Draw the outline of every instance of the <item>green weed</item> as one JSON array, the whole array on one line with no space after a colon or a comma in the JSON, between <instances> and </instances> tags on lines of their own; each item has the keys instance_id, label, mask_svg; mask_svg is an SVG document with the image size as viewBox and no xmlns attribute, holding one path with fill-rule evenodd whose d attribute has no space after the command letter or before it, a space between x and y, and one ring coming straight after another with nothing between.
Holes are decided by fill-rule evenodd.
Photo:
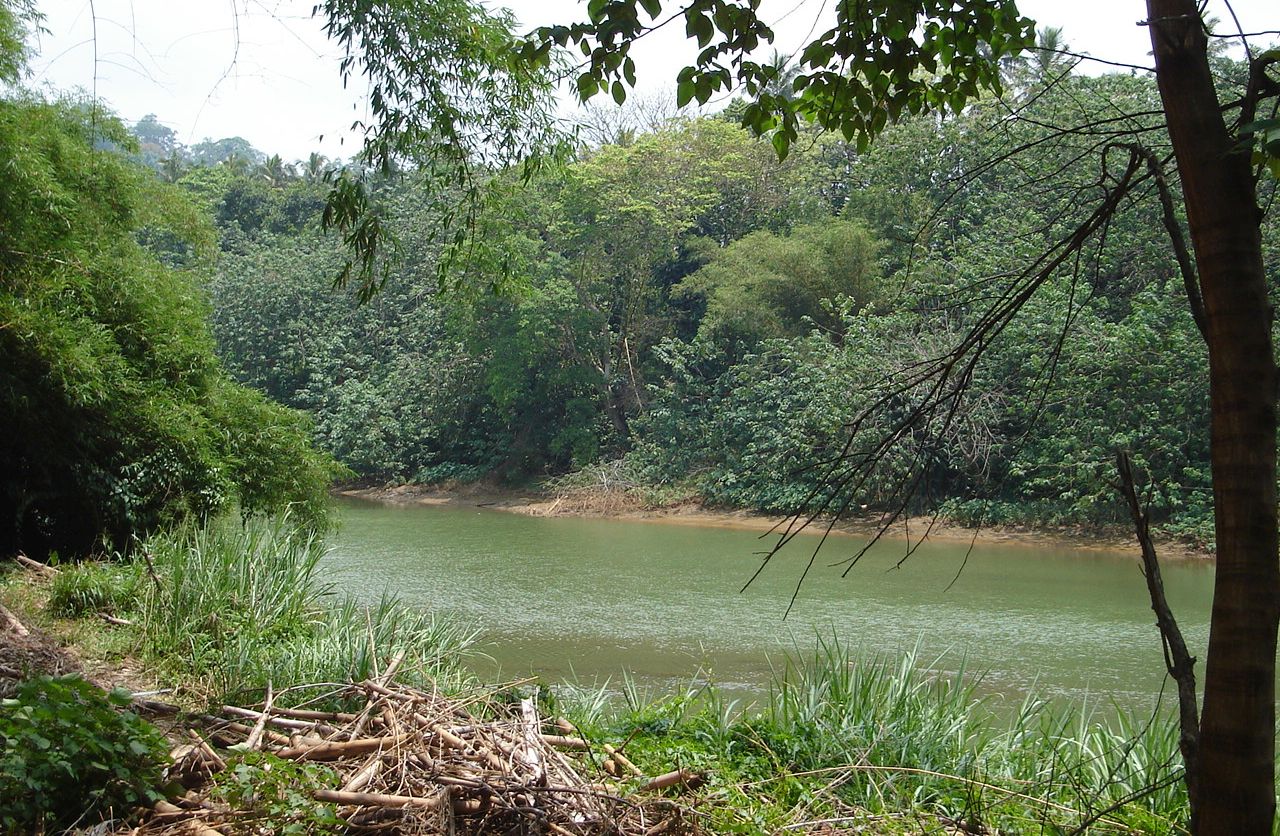
<instances>
[{"instance_id":1,"label":"green weed","mask_svg":"<svg viewBox=\"0 0 1280 836\"><path fill-rule=\"evenodd\" d=\"M162 796L157 792L168 747L159 732L127 709L129 696L118 690L107 694L77 676L55 677L42 676L21 683L13 699L4 700L0 712L0 829L11 833L56 831L108 817L125 817L135 806L152 804Z\"/></svg>"}]
</instances>

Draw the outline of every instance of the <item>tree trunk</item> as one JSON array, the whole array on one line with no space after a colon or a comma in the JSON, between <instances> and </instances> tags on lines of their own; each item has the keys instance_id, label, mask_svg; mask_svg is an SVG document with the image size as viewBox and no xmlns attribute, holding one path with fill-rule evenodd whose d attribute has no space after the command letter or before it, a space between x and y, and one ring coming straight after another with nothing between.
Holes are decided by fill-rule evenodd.
<instances>
[{"instance_id":1,"label":"tree trunk","mask_svg":"<svg viewBox=\"0 0 1280 836\"><path fill-rule=\"evenodd\" d=\"M1271 314L1262 259L1258 210L1248 151L1237 146L1224 121L1207 62L1207 40L1195 0L1147 0L1158 83L1184 191L1187 214L1207 316L1212 422L1211 455L1218 553L1201 725L1200 802L1192 829L1197 834L1271 834L1274 814L1274 688L1277 626L1280 615L1280 560L1277 553L1276 475L1276 409L1277 375L1270 338Z\"/></svg>"}]
</instances>

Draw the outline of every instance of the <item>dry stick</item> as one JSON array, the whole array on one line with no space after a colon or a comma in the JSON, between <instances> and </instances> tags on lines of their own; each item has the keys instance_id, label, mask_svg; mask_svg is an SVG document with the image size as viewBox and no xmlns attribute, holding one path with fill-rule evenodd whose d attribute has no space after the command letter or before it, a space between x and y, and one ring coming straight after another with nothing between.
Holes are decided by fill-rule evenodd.
<instances>
[{"instance_id":1,"label":"dry stick","mask_svg":"<svg viewBox=\"0 0 1280 836\"><path fill-rule=\"evenodd\" d=\"M283 717L305 720L325 720L339 722L352 722L358 719L358 715L347 713L281 708L277 707L273 709L273 714Z\"/></svg>"},{"instance_id":2,"label":"dry stick","mask_svg":"<svg viewBox=\"0 0 1280 836\"><path fill-rule=\"evenodd\" d=\"M366 786L381 773L384 765L381 753L375 753L364 766L343 785L342 792L354 792L362 789Z\"/></svg>"},{"instance_id":3,"label":"dry stick","mask_svg":"<svg viewBox=\"0 0 1280 836\"><path fill-rule=\"evenodd\" d=\"M585 739L558 735L541 734L540 736L543 742L552 746L563 748L582 750L590 749L589 743Z\"/></svg>"},{"instance_id":4,"label":"dry stick","mask_svg":"<svg viewBox=\"0 0 1280 836\"><path fill-rule=\"evenodd\" d=\"M377 679L378 683L384 685L391 681L401 663L403 662L406 654L406 648L402 647L395 655L389 665Z\"/></svg>"},{"instance_id":5,"label":"dry stick","mask_svg":"<svg viewBox=\"0 0 1280 836\"><path fill-rule=\"evenodd\" d=\"M264 709L254 726L246 742L246 746L251 752L259 749L261 745L274 698L274 692L270 681L268 681L264 703Z\"/></svg>"},{"instance_id":6,"label":"dry stick","mask_svg":"<svg viewBox=\"0 0 1280 836\"><path fill-rule=\"evenodd\" d=\"M18 635L24 637L29 635L29 631L17 617L0 603L0 616L9 628Z\"/></svg>"},{"instance_id":7,"label":"dry stick","mask_svg":"<svg viewBox=\"0 0 1280 836\"><path fill-rule=\"evenodd\" d=\"M53 577L59 574L59 569L34 560L20 552L15 556L15 560L21 565L46 577Z\"/></svg>"},{"instance_id":8,"label":"dry stick","mask_svg":"<svg viewBox=\"0 0 1280 836\"><path fill-rule=\"evenodd\" d=\"M292 719L273 715L285 713L280 709L272 707L272 714L268 715L260 711L228 705L224 705L219 709L223 714L242 717L255 720L266 718L266 722L273 725L298 731L312 731L327 735L333 735L340 732L337 728L312 720Z\"/></svg>"},{"instance_id":9,"label":"dry stick","mask_svg":"<svg viewBox=\"0 0 1280 836\"><path fill-rule=\"evenodd\" d=\"M349 756L362 755L385 749L393 749L408 743L416 737L412 733L396 736L358 739L353 741L328 742L312 746L307 746L284 749L273 753L285 759L308 760L331 760Z\"/></svg>"},{"instance_id":10,"label":"dry stick","mask_svg":"<svg viewBox=\"0 0 1280 836\"><path fill-rule=\"evenodd\" d=\"M193 729L187 729L188 735L195 743L202 753L206 760L211 763L213 772L219 772L226 768L226 763L207 742Z\"/></svg>"},{"instance_id":11,"label":"dry stick","mask_svg":"<svg viewBox=\"0 0 1280 836\"><path fill-rule=\"evenodd\" d=\"M1143 570L1162 642L1166 667L1177 686L1180 730L1179 745L1183 757L1191 821L1196 821L1196 809L1199 803L1199 725L1194 666L1196 660L1191 656L1165 595L1156 551L1150 534L1148 513L1138 498L1130 459L1126 451L1117 451L1117 464L1120 480L1119 489L1129 509L1142 552Z\"/></svg>"},{"instance_id":12,"label":"dry stick","mask_svg":"<svg viewBox=\"0 0 1280 836\"><path fill-rule=\"evenodd\" d=\"M445 797L444 792L431 798L383 794L326 790L315 790L313 796L316 800L351 805L392 808L414 807L425 809L435 809L441 806Z\"/></svg>"},{"instance_id":13,"label":"dry stick","mask_svg":"<svg viewBox=\"0 0 1280 836\"><path fill-rule=\"evenodd\" d=\"M541 724L538 718L536 707L533 699L526 698L521 700L522 725L524 736L525 762L532 772L532 782L538 785L546 782L546 775L543 757L539 743L541 743L540 730Z\"/></svg>"},{"instance_id":14,"label":"dry stick","mask_svg":"<svg viewBox=\"0 0 1280 836\"><path fill-rule=\"evenodd\" d=\"M246 740L253 731L253 727L246 724L229 721L224 718L208 715L193 715L198 719L212 726L216 727L214 731L230 730L246 736ZM288 736L266 728L263 733L266 738L279 745L290 745L290 740ZM138 705L136 699L133 704Z\"/></svg>"}]
</instances>

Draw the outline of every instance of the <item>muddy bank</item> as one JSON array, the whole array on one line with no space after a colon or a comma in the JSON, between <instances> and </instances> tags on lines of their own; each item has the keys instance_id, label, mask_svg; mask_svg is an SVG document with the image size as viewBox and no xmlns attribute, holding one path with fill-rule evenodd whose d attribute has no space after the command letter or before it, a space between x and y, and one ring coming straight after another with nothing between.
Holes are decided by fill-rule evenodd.
<instances>
[{"instance_id":1,"label":"muddy bank","mask_svg":"<svg viewBox=\"0 0 1280 836\"><path fill-rule=\"evenodd\" d=\"M368 486L338 488L339 495L389 504L485 508L540 517L579 516L705 527L717 527L756 531L784 530L790 520L783 517L741 510L709 508L694 499L657 507L647 506L629 494L609 491L579 491L551 496L533 489L511 489L484 483L473 484ZM1137 557L1141 554L1131 532L1120 527L1036 529L1011 526L996 526L978 529L953 524L946 520L918 517L894 522L884 536L913 542L925 536L934 541L973 543L982 546L1006 544L1029 545L1123 553ZM872 537L883 523L879 514L864 512L857 516L838 520L830 530L841 536ZM1174 538L1156 540L1161 558L1211 560L1213 555ZM830 521L819 520L808 527L815 533L825 531Z\"/></svg>"}]
</instances>

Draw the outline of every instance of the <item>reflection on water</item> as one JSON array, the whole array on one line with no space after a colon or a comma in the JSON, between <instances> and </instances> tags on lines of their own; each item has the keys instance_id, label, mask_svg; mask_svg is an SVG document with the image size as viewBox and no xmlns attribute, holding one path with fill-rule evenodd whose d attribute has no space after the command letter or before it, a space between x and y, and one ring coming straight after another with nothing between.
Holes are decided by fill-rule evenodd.
<instances>
[{"instance_id":1,"label":"reflection on water","mask_svg":"<svg viewBox=\"0 0 1280 836\"><path fill-rule=\"evenodd\" d=\"M630 521L531 517L494 511L417 506L399 508L343 499L339 508L342 526L326 564L342 589L370 601L388 590L407 601L478 625L492 661L480 663L481 674L592 682L629 676L653 691L683 687L699 676L734 691L759 691L788 652L811 650L816 635L834 636L858 654L896 654L918 646L925 662L941 656L940 669L983 673L984 688L1019 699L1033 685L1044 695L1146 708L1162 686L1163 667L1159 641L1136 558L1101 552L1002 544L977 547L964 564L968 544L928 543L899 569L902 543L881 543L842 579L838 563L860 545L854 538L834 538L822 549L787 618L783 615L818 538L800 537L742 592L767 543L753 532ZM1170 563L1164 569L1167 594L1195 655L1204 656L1213 571L1208 563Z\"/></svg>"}]
</instances>

